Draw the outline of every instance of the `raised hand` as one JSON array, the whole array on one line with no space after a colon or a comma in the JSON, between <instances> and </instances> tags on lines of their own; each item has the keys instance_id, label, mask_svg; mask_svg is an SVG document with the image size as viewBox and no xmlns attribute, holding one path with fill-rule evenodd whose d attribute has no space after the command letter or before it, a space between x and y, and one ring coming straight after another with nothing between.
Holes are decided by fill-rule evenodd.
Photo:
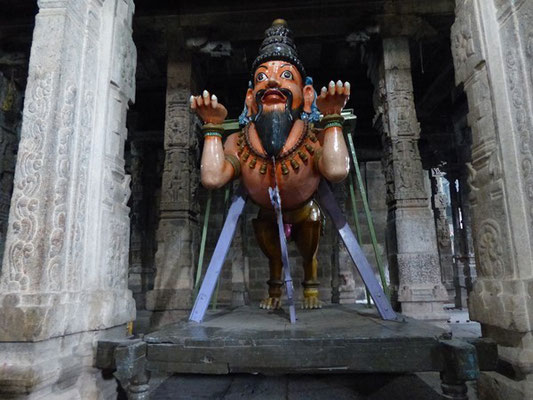
<instances>
[{"instance_id":1,"label":"raised hand","mask_svg":"<svg viewBox=\"0 0 533 400\"><path fill-rule=\"evenodd\" d=\"M227 115L227 110L222 104L218 103L218 99L214 94L210 96L209 92L206 90L204 90L201 96L191 96L190 99L191 109L194 110L203 121L205 123L222 124L225 119Z\"/></svg>"},{"instance_id":2,"label":"raised hand","mask_svg":"<svg viewBox=\"0 0 533 400\"><path fill-rule=\"evenodd\" d=\"M340 114L347 102L350 94L350 85L349 81L344 84L339 80L336 84L331 80L327 88L323 87L320 94L317 98L316 102L320 112L325 115L336 114Z\"/></svg>"}]
</instances>

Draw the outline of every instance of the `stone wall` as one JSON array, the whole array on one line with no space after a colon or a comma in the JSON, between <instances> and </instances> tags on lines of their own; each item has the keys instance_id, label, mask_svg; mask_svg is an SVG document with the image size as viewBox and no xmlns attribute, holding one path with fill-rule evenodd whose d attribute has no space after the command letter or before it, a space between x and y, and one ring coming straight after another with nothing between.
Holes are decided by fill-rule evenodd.
<instances>
[{"instance_id":1,"label":"stone wall","mask_svg":"<svg viewBox=\"0 0 533 400\"><path fill-rule=\"evenodd\" d=\"M533 276L532 260L533 256L533 152L531 148L531 135L533 124L533 2L525 0L456 0L456 20L452 29L452 49L454 58L456 83L464 85L469 107L468 121L472 131L472 163L468 165L472 226L478 276L469 300L470 317L482 323L483 335L498 341L502 368L499 373L483 374L480 387L480 398L528 399L533 397L533 304L531 300Z\"/></svg>"}]
</instances>

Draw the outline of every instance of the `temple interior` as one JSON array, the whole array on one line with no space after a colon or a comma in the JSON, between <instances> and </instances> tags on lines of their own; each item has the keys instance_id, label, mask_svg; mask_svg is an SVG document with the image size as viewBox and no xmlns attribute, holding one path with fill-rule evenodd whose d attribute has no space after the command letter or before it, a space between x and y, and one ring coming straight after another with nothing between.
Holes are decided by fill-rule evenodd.
<instances>
[{"instance_id":1,"label":"temple interior","mask_svg":"<svg viewBox=\"0 0 533 400\"><path fill-rule=\"evenodd\" d=\"M383 145L375 108L377 92L372 77L377 73L379 54L382 50L379 9L387 2L362 1L351 7L342 2L327 4L306 1L289 5L282 2L260 3L243 8L239 1L222 5L215 2L185 3L137 1L133 21L133 38L137 47L136 100L127 113L128 138L125 149L126 168L132 177L130 256L129 282L139 311L145 310L145 293L153 288L156 268L155 259L161 197L161 181L165 160L164 137L169 49L181 40L189 59L193 76L193 93L208 88L228 110L228 119L236 119L241 114L250 74L249 70L264 30L275 17L284 16L294 33L299 53L316 91L333 79L352 82L352 94L346 107L357 118L348 129L353 136L358 160L366 186L382 259L387 263L385 236L387 214L385 179L382 171ZM469 129L464 123L468 109L461 87L455 87L450 41L450 29L454 20L453 9L436 6L428 7L422 18L408 22L414 26L403 27L392 9L389 29L407 29L412 31L409 48L416 115L420 124L419 151L429 190L433 188L431 203L435 216L442 278L449 295L448 304L465 308L470 275L475 274L472 260L467 261L467 280L459 279L457 261L473 257L468 248L470 238L463 227L462 216L469 206L463 207L465 163L470 161L471 143ZM1 40L4 61L0 64L6 91L14 81L19 99L24 91L32 37L33 17L38 8L26 2L7 2ZM337 235L329 228L322 239L320 271L324 301L341 301L364 300L364 286L358 276L334 256ZM266 261L259 252L249 222L241 227L243 246L249 268L246 287L251 301L258 301L265 293L264 282L268 279ZM205 260L209 260L225 215L224 190L219 190L214 195ZM11 190L16 150L4 138L2 180L6 194ZM203 226L208 191L199 186L189 215L199 227ZM376 264L361 199L356 195L363 233L361 239L372 265ZM223 275L218 296L221 305L230 305L232 297L231 267ZM354 220L346 181L336 188L348 215ZM5 236L10 195L4 197L3 232ZM249 203L245 214L252 220L257 209ZM16 126L3 133L8 140L17 130ZM295 253L295 276L302 273ZM332 272L340 269L341 280L332 279ZM199 162L199 149L195 150Z\"/></svg>"},{"instance_id":2,"label":"temple interior","mask_svg":"<svg viewBox=\"0 0 533 400\"><path fill-rule=\"evenodd\" d=\"M366 214L363 194L353 165L348 179L331 187L353 230L360 225L356 235L378 279L378 263L382 263L394 308L405 315L445 327L453 310L461 310L481 324L483 336L493 338L500 346L514 393L531 393L531 386L520 389L531 361L517 362L519 350L531 358L531 267L528 217L520 217L529 203L513 209L513 197L531 198L528 174L528 144L516 144L526 133L516 132L512 143L502 135L488 138L487 118L503 124L508 118L516 127L497 126L501 132L510 132L528 122L527 110L531 111L531 81L532 33L525 28L533 13L531 1L438 0L428 1L361 0L353 1L224 1L78 0L88 8L73 9L48 1L0 0L0 246L1 274L11 277L10 266L31 265L16 259L17 249L9 235L25 232L24 223L10 227L17 190L24 190L33 178L23 180L27 165L22 163L18 187L15 175L22 157L26 113L39 112L47 89L33 89L35 77L51 66L38 53L54 46L45 36L47 23L56 29L69 29L80 21L90 21L74 32L99 32L96 59L75 53L72 45L57 41L57 49L69 48L62 62L75 71L68 83L102 65L110 71L121 67L122 78L108 80L119 105L106 106L107 98L95 98L102 111L94 119L94 133L108 128L97 121L117 120L116 140L106 148L104 169L95 168L97 149L84 158L83 148L63 148L62 129L77 125L89 107L79 102L80 111L65 125L45 129L57 133L57 144L47 144L71 160L58 169L59 178L78 167L74 180L88 173L92 183L112 192L104 204L122 203L117 231L104 227L107 209L93 213L89 204L85 218L92 231L82 240L103 243L83 250L82 262L73 249L64 259L84 271L99 263L128 267L126 272L93 272L113 281L113 290L131 291L136 313L131 332L145 334L188 315L222 228L237 182L210 192L199 183L200 158L203 142L199 119L189 110L188 97L209 89L227 109L226 135L237 130L253 63L266 28L277 18L285 19L293 33L299 56L317 92L332 80L350 81L352 94L345 108L344 134L351 136L370 212ZM211 309L256 305L267 295L268 262L256 242L252 226L259 207L248 200L211 303ZM325 304L367 303L366 289L330 219L325 217L318 254L320 297ZM0 330L0 342L39 341L94 329L89 326L22 337ZM124 33L124 47L109 50L104 39L110 35L105 12L124 23ZM295 243L288 244L297 301L301 300L303 272ZM62 196L52 185L42 197L54 209ZM18 284L0 286L0 299L25 288L20 278ZM111 317L111 321L96 324L107 329L129 322L128 317ZM526 114L507 117L506 100L526 110ZM512 72L512 48L516 45L524 65ZM25 246L24 261L35 258L34 267L46 263ZM81 230L69 225L71 241L74 247ZM51 240L50 263L62 254ZM49 291L55 293L77 292L66 284ZM48 291L30 283L28 296ZM520 83L505 81L512 73L524 75ZM77 58L87 64L77 71L70 66ZM101 117L118 106L121 117ZM499 54L487 51L496 35ZM105 59L103 51L115 51L116 58ZM68 114L68 99L58 115ZM517 170L525 171L522 178L511 178ZM526 225L511 233L520 220ZM96 78L83 87L98 86ZM491 209L490 201L505 204ZM77 197L69 197L70 211ZM44 226L37 235L47 236ZM516 39L504 36L515 31ZM525 261L526 267L512 267ZM54 218L43 224L55 225Z\"/></svg>"}]
</instances>

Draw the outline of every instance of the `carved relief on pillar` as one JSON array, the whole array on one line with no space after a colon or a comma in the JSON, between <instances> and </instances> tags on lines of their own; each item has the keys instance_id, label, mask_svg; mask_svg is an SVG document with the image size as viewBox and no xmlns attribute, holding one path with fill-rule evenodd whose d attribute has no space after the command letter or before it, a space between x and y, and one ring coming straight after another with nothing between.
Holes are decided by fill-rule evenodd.
<instances>
[{"instance_id":1,"label":"carved relief on pillar","mask_svg":"<svg viewBox=\"0 0 533 400\"><path fill-rule=\"evenodd\" d=\"M439 254L442 281L448 291L451 299L455 298L453 293L454 285L453 256L451 238L448 220L446 212L448 201L442 187L443 178L443 174L437 167L431 170L432 196L432 201L437 238L437 243Z\"/></svg>"},{"instance_id":2,"label":"carved relief on pillar","mask_svg":"<svg viewBox=\"0 0 533 400\"><path fill-rule=\"evenodd\" d=\"M533 151L531 141L531 129L533 122L531 114L532 106L531 97L533 94L533 88L529 88L523 83L528 79L523 73L522 65L526 61L521 59L518 50L510 46L506 52L505 62L507 83L510 97L510 102L513 125L518 140L519 152L519 158L521 169L521 174L523 181L523 188L527 202L528 214L530 225L533 220Z\"/></svg>"},{"instance_id":3,"label":"carved relief on pillar","mask_svg":"<svg viewBox=\"0 0 533 400\"><path fill-rule=\"evenodd\" d=\"M456 19L451 29L452 51L453 55L456 83L466 82L474 72L476 66L485 60L485 53L481 43L481 33L479 10L477 1L469 0L456 0Z\"/></svg>"},{"instance_id":4,"label":"carved relief on pillar","mask_svg":"<svg viewBox=\"0 0 533 400\"><path fill-rule=\"evenodd\" d=\"M165 148L176 147L187 147L191 145L194 145L195 137L190 135L191 123L192 116L189 110L188 99L190 95L190 89L180 89L174 90L167 97L167 107L166 114L168 118L165 122Z\"/></svg>"},{"instance_id":5,"label":"carved relief on pillar","mask_svg":"<svg viewBox=\"0 0 533 400\"><path fill-rule=\"evenodd\" d=\"M394 138L392 142L393 153L392 157L394 166L396 187L397 192L396 194L397 198L428 198L424 183L424 176L418 146L418 140L414 138L404 139L398 139Z\"/></svg>"},{"instance_id":6,"label":"carved relief on pillar","mask_svg":"<svg viewBox=\"0 0 533 400\"><path fill-rule=\"evenodd\" d=\"M382 108L381 128L384 153L382 163L386 181L388 214L387 223L387 248L393 301L399 301L403 313L412 317L442 321L447 318L443 311L443 305L448 296L442 283L440 270L434 219L429 206L429 193L426 182L427 178L422 166L418 146L420 127L417 119L414 101L408 39L404 37L396 37L383 39L383 61L380 68L381 78L378 82L377 92L374 97ZM375 124L380 121L378 108L378 116L375 120Z\"/></svg>"},{"instance_id":7,"label":"carved relief on pillar","mask_svg":"<svg viewBox=\"0 0 533 400\"><path fill-rule=\"evenodd\" d=\"M198 189L198 174L196 171L196 160L191 155L191 151L187 148L172 148L166 152L165 164L163 171L162 186L161 211L197 211L198 206L194 200Z\"/></svg>"},{"instance_id":8,"label":"carved relief on pillar","mask_svg":"<svg viewBox=\"0 0 533 400\"><path fill-rule=\"evenodd\" d=\"M508 243L503 247L510 248L511 233L503 220L506 208L504 193L503 168L493 111L493 107L487 70L484 66L473 74L465 88L469 98L470 111L468 117L468 121L473 133L472 162L467 164L468 176L469 196L474 215L473 228L476 233L474 243L476 249L477 261L480 277L495 277L512 276L514 272L514 264L510 259L508 253L494 247L493 241L496 237L500 243ZM502 265L499 260L505 258L506 271L501 270ZM499 271L490 271L490 267L496 267Z\"/></svg>"},{"instance_id":9,"label":"carved relief on pillar","mask_svg":"<svg viewBox=\"0 0 533 400\"><path fill-rule=\"evenodd\" d=\"M387 70L386 89L386 101L388 112L387 121L388 119L388 129L390 136L407 136L419 138L420 128L417 118L415 109L411 73L410 67L407 69L397 69Z\"/></svg>"},{"instance_id":10,"label":"carved relief on pillar","mask_svg":"<svg viewBox=\"0 0 533 400\"><path fill-rule=\"evenodd\" d=\"M25 105L23 113L23 122L17 162L17 168L15 176L10 222L11 227L6 244L2 274L2 292L9 292L25 291L29 289L30 279L28 275L34 268L34 258L36 250L34 243L40 225L34 214L39 207L41 200L38 195L43 179L42 169L44 156L43 148L44 146L46 122L52 107L52 100L54 81L54 74L50 72L45 72L37 68L29 73Z\"/></svg>"},{"instance_id":11,"label":"carved relief on pillar","mask_svg":"<svg viewBox=\"0 0 533 400\"><path fill-rule=\"evenodd\" d=\"M127 97L116 82L111 83L110 72L105 65L121 68L121 62L113 52L115 42L126 27L124 20L131 24L132 0L109 0L105 3L93 0L76 2L60 1L41 1L36 21L32 50L11 211L10 224L0 283L0 304L6 305L0 315L17 316L17 324L7 325L0 332L0 340L39 340L71 333L119 325L133 318L132 302L124 278L127 268L128 243L124 239L129 233L128 209L126 203L129 196L129 179L124 173L122 154L126 132L124 117L131 97ZM72 320L65 316L83 313L83 318ZM4 302L4 296L11 296L12 301ZM101 307L96 307L94 302L101 302ZM103 21L108 25L102 30Z\"/></svg>"},{"instance_id":12,"label":"carved relief on pillar","mask_svg":"<svg viewBox=\"0 0 533 400\"><path fill-rule=\"evenodd\" d=\"M50 224L51 231L48 240L48 250L45 274L43 277L43 285L52 291L61 291L66 283L62 277L64 267L63 262L63 252L66 239L68 198L71 174L70 168L71 148L71 141L74 130L75 106L77 99L77 88L74 84L67 82L65 86L63 97L63 104L60 109L60 122L57 134L55 169L55 175L56 179L53 196L53 209Z\"/></svg>"},{"instance_id":13,"label":"carved relief on pillar","mask_svg":"<svg viewBox=\"0 0 533 400\"><path fill-rule=\"evenodd\" d=\"M383 137L384 155L382 161L387 191L387 204L400 200L412 200L412 205L417 206L417 199L422 199L427 200L428 196L424 181L425 177L421 162L418 146L418 142L415 138Z\"/></svg>"},{"instance_id":14,"label":"carved relief on pillar","mask_svg":"<svg viewBox=\"0 0 533 400\"><path fill-rule=\"evenodd\" d=\"M0 71L0 274L2 269L2 265L1 261L3 257L8 225L8 220L11 198L13 191L13 184L20 129L23 94L13 79L7 79Z\"/></svg>"},{"instance_id":15,"label":"carved relief on pillar","mask_svg":"<svg viewBox=\"0 0 533 400\"><path fill-rule=\"evenodd\" d=\"M523 12L525 10L521 10L522 6L523 6L529 3L528 0L493 0L496 11L496 15L497 19L500 24L504 24L511 15L519 10Z\"/></svg>"},{"instance_id":16,"label":"carved relief on pillar","mask_svg":"<svg viewBox=\"0 0 533 400\"><path fill-rule=\"evenodd\" d=\"M189 110L189 100L194 82L192 74L191 55L178 49L176 43L170 42L167 69L167 84L164 138L165 158L162 179L159 225L157 231L157 250L155 258L156 274L153 290L147 293L146 300L147 309L159 312L152 315L152 323L157 324L169 317L168 321L180 317L173 310L184 310L190 307L192 303L194 270L199 246L199 230L197 218L199 211L197 196L199 181L199 151L196 131L199 127Z\"/></svg>"}]
</instances>

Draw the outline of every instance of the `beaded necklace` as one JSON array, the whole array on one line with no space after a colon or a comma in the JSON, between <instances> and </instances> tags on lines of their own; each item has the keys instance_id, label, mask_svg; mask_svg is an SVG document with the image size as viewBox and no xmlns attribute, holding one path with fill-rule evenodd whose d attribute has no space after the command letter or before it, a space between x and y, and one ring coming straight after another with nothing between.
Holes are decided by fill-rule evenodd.
<instances>
[{"instance_id":1,"label":"beaded necklace","mask_svg":"<svg viewBox=\"0 0 533 400\"><path fill-rule=\"evenodd\" d=\"M287 161L289 162L293 170L298 171L300 164L296 158L297 155L303 164L307 164L310 155L312 157L315 152L315 149L312 143L316 143L318 139L313 129L310 129L308 122L304 120L304 127L302 133L298 139L294 146L277 156L276 160L281 166L282 175L286 175L290 172L287 166ZM261 165L258 172L266 175L268 164L272 164L271 159L265 154L260 152L251 144L249 134L250 122L238 135L237 145L239 146L238 156L245 166L247 162L250 169L254 169L257 163L260 159Z\"/></svg>"}]
</instances>

